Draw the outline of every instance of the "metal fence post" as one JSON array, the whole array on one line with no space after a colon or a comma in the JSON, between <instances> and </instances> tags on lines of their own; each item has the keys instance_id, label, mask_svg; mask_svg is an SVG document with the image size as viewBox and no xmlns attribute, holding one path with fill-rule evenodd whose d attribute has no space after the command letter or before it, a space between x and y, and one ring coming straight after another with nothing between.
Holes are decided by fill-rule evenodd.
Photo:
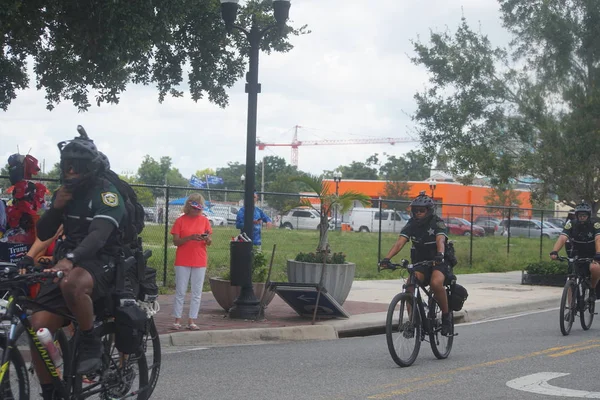
<instances>
[{"instance_id":1,"label":"metal fence post","mask_svg":"<svg viewBox=\"0 0 600 400\"><path fill-rule=\"evenodd\" d=\"M163 255L164 253L163 268L163 286L167 287L167 266L168 244L168 236L169 214L169 202L170 190L169 186L166 186L165 197L165 202L164 235L164 248Z\"/></svg>"},{"instance_id":2,"label":"metal fence post","mask_svg":"<svg viewBox=\"0 0 600 400\"><path fill-rule=\"evenodd\" d=\"M472 267L473 257L473 228L474 212L474 208L475 207L471 206L471 213L470 217L471 221L471 226L470 245L470 256L469 263L470 267ZM484 232L484 238L485 236L485 230Z\"/></svg>"},{"instance_id":3,"label":"metal fence post","mask_svg":"<svg viewBox=\"0 0 600 400\"><path fill-rule=\"evenodd\" d=\"M541 223L540 242L540 261L542 260L543 242L544 236L543 238L544 228L544 212L545 211L541 210L541 215L540 219Z\"/></svg>"}]
</instances>

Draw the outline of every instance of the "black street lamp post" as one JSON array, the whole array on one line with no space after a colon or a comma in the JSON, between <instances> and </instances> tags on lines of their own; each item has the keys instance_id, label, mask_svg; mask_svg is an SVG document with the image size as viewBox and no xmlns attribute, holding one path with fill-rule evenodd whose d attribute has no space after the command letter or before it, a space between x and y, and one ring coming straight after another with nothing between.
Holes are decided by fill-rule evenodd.
<instances>
[{"instance_id":1,"label":"black street lamp post","mask_svg":"<svg viewBox=\"0 0 600 400\"><path fill-rule=\"evenodd\" d=\"M333 172L333 177L335 184L335 190L336 198L338 195L339 184L340 182L342 177L342 173L338 171ZM336 204L335 210L334 231L337 231L337 219L338 205Z\"/></svg>"},{"instance_id":2,"label":"black street lamp post","mask_svg":"<svg viewBox=\"0 0 600 400\"><path fill-rule=\"evenodd\" d=\"M273 0L273 6L276 23L262 28L257 25L256 17L253 17L251 27L249 31L242 27L235 24L239 0L221 0L221 13L228 31L234 28L244 33L250 45L249 60L249 69L246 75L245 91L248 95L247 136L246 165L244 196L244 226L243 231L249 238L253 237L255 175L257 115L257 101L258 95L261 91L261 86L258 82L258 73L260 42L266 32L276 27L283 29L289 16L290 0ZM251 280L251 273L243 275L250 278L241 285L241 292L229 313L230 318L250 319L257 316L259 312L259 302L254 293Z\"/></svg>"}]
</instances>

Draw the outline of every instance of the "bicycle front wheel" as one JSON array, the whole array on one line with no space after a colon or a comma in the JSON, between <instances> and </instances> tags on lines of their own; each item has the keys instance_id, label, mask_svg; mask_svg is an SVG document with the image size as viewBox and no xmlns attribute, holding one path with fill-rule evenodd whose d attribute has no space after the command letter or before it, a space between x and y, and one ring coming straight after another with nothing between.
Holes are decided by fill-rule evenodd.
<instances>
[{"instance_id":1,"label":"bicycle front wheel","mask_svg":"<svg viewBox=\"0 0 600 400\"><path fill-rule=\"evenodd\" d=\"M580 322L583 329L586 330L590 329L593 321L595 309L595 302L591 301L590 296L590 290L595 290L595 288L590 289L587 284L583 283L580 287L580 294L579 298L580 302L579 306Z\"/></svg>"},{"instance_id":2,"label":"bicycle front wheel","mask_svg":"<svg viewBox=\"0 0 600 400\"><path fill-rule=\"evenodd\" d=\"M429 323L429 334L430 344L433 354L439 359L444 359L448 357L451 351L453 343L454 322L452 314L452 324L451 335L442 335L441 331L442 321L442 312L437 302L433 298L429 298L429 313L428 317Z\"/></svg>"},{"instance_id":3,"label":"bicycle front wheel","mask_svg":"<svg viewBox=\"0 0 600 400\"><path fill-rule=\"evenodd\" d=\"M148 330L144 338L144 352L148 363L149 379L149 388L147 392L147 396L149 399L157 383L159 377L161 365L161 347L160 338L153 318L150 318L148 325ZM148 351L151 346L152 353Z\"/></svg>"},{"instance_id":4,"label":"bicycle front wheel","mask_svg":"<svg viewBox=\"0 0 600 400\"><path fill-rule=\"evenodd\" d=\"M8 360L8 366L1 366L0 370L4 370L4 374L1 378L0 385L0 399L30 400L30 388L26 365L18 348L15 347L10 349L10 352ZM4 353L7 351L6 338L5 336L0 336L0 361L4 357Z\"/></svg>"},{"instance_id":5,"label":"bicycle front wheel","mask_svg":"<svg viewBox=\"0 0 600 400\"><path fill-rule=\"evenodd\" d=\"M386 336L388 348L393 360L401 367L407 367L413 364L417 357L421 343L421 323L419 310L414 307L414 297L408 293L400 293L394 297L389 306L386 321Z\"/></svg>"},{"instance_id":6,"label":"bicycle front wheel","mask_svg":"<svg viewBox=\"0 0 600 400\"><path fill-rule=\"evenodd\" d=\"M96 332L102 339L104 350L102 358L102 373L87 376L77 375L74 382L74 395L84 398L89 397L91 393L100 390L100 400L107 400L117 398L128 398L140 400L147 400L149 388L147 359L142 349L135 354L126 354L119 352L115 345L115 324L113 320L105 323L100 327L96 328Z\"/></svg>"},{"instance_id":7,"label":"bicycle front wheel","mask_svg":"<svg viewBox=\"0 0 600 400\"><path fill-rule=\"evenodd\" d=\"M561 333L565 336L569 334L573 324L575 315L577 308L576 294L577 288L576 283L572 280L568 280L565 285L563 291L560 304L560 318L559 322Z\"/></svg>"}]
</instances>

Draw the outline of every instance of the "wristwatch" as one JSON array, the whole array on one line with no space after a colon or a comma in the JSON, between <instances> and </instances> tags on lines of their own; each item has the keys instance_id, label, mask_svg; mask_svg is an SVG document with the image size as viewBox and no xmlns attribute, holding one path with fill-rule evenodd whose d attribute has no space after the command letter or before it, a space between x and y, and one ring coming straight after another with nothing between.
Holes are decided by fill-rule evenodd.
<instances>
[{"instance_id":1,"label":"wristwatch","mask_svg":"<svg viewBox=\"0 0 600 400\"><path fill-rule=\"evenodd\" d=\"M70 261L71 261L74 265L76 261L76 257L74 253L72 252L70 252L65 255L65 258Z\"/></svg>"}]
</instances>

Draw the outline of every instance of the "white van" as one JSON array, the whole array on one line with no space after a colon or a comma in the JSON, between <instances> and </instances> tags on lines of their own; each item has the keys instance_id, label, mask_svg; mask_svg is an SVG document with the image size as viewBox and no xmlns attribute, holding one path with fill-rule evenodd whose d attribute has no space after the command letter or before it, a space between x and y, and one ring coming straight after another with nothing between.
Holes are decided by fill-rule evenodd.
<instances>
[{"instance_id":1,"label":"white van","mask_svg":"<svg viewBox=\"0 0 600 400\"><path fill-rule=\"evenodd\" d=\"M349 214L349 221L350 227L353 231L364 232L379 232L380 222L381 224L381 232L399 233L406 224L410 217L408 213L395 210L384 209L380 212L379 208L362 208L354 207Z\"/></svg>"},{"instance_id":2,"label":"white van","mask_svg":"<svg viewBox=\"0 0 600 400\"><path fill-rule=\"evenodd\" d=\"M235 225L236 220L238 211L239 211L239 207L231 205L225 204L214 204L209 208L215 215L223 218L226 220L228 225Z\"/></svg>"}]
</instances>

